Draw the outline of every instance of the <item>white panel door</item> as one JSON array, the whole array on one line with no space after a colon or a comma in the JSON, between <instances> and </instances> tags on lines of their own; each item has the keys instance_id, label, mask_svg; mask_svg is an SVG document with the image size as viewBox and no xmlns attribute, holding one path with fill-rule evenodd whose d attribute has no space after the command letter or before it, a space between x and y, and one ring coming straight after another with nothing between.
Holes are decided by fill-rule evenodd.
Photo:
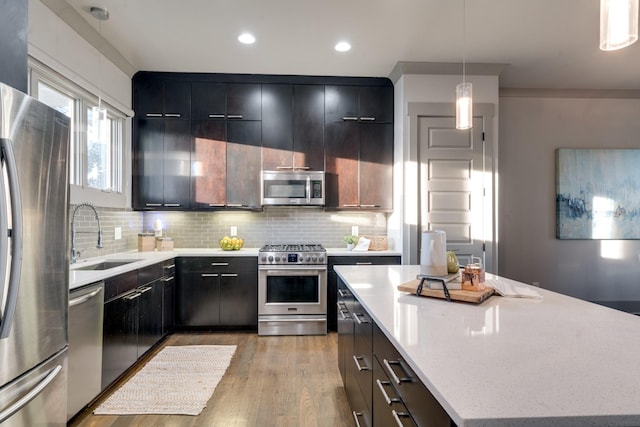
<instances>
[{"instance_id":1,"label":"white panel door","mask_svg":"<svg viewBox=\"0 0 640 427\"><path fill-rule=\"evenodd\" d=\"M492 174L488 164L483 140L484 130L484 120L481 116L474 118L473 128L469 130L456 130L455 125L455 117L438 117L418 116L418 131L420 174L420 230L442 230L446 232L447 248L455 251L460 263L464 265L471 262L471 257L480 257L483 265L490 267L492 263L491 251L487 254L485 244L492 232L486 228L491 227L492 201L488 200L486 189L492 187Z\"/></svg>"}]
</instances>

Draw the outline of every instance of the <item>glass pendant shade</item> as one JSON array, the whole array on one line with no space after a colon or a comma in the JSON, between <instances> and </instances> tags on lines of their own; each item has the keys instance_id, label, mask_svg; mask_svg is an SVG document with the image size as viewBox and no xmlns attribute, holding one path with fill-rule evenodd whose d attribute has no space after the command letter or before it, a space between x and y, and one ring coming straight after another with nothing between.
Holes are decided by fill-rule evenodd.
<instances>
[{"instance_id":1,"label":"glass pendant shade","mask_svg":"<svg viewBox=\"0 0 640 427\"><path fill-rule=\"evenodd\" d=\"M604 51L617 50L628 46L634 43L638 38L638 8L639 0L601 0L600 5L600 49Z\"/></svg>"},{"instance_id":2,"label":"glass pendant shade","mask_svg":"<svg viewBox=\"0 0 640 427\"><path fill-rule=\"evenodd\" d=\"M472 84L468 82L464 82L456 85L456 129L470 129L472 126L473 113L472 100Z\"/></svg>"}]
</instances>

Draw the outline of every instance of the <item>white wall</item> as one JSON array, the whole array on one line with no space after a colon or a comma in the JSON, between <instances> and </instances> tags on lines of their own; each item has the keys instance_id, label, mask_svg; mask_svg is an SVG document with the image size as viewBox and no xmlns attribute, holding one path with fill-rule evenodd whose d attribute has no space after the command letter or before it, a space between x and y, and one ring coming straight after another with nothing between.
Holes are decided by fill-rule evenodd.
<instances>
[{"instance_id":1,"label":"white wall","mask_svg":"<svg viewBox=\"0 0 640 427\"><path fill-rule=\"evenodd\" d=\"M102 55L98 51L39 0L29 0L29 12L28 54L93 94L97 94L100 86L105 100L123 112L131 115L132 111L131 80L128 76Z\"/></svg>"},{"instance_id":2,"label":"white wall","mask_svg":"<svg viewBox=\"0 0 640 427\"><path fill-rule=\"evenodd\" d=\"M527 283L538 282L542 287L591 301L637 301L640 308L640 241L556 240L555 181L556 177L555 150L559 148L640 148L640 99L520 97L505 96L500 99L501 134L500 153L500 237L500 274ZM621 259L608 259L601 256L601 250L608 251L609 244L621 250ZM630 173L640 174L640 167Z\"/></svg>"},{"instance_id":3,"label":"white wall","mask_svg":"<svg viewBox=\"0 0 640 427\"><path fill-rule=\"evenodd\" d=\"M395 84L395 101L394 157L395 161L394 172L394 212L389 216L388 225L388 234L390 239L394 244L394 249L403 251L403 262L412 263L412 245L408 239L417 233L409 228L417 223L417 204L412 202L417 198L417 147L411 147L409 131L410 127L408 112L408 104L413 103L449 103L453 106L455 102L455 86L461 82L461 75L439 75L407 74L400 77ZM488 145L492 143L497 153L498 147L498 125L499 83L498 76L466 76L466 80L473 84L473 93L474 103L485 103L494 104L496 113L493 119L493 141L487 141ZM494 165L497 170L498 165L496 160ZM414 262L417 254L413 253Z\"/></svg>"}]
</instances>

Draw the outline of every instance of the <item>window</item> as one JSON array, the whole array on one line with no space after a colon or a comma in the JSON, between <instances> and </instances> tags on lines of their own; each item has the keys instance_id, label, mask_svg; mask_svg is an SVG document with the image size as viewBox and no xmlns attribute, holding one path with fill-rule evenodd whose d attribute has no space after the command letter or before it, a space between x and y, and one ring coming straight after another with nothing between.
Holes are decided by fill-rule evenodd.
<instances>
[{"instance_id":1,"label":"window","mask_svg":"<svg viewBox=\"0 0 640 427\"><path fill-rule=\"evenodd\" d=\"M103 101L100 106L106 110L106 116L98 117L98 102L97 97L89 93L74 83L39 65L31 65L31 95L70 118L71 125L70 152L70 183L85 190L122 194L123 180L123 160L124 126L125 118L123 114Z\"/></svg>"}]
</instances>

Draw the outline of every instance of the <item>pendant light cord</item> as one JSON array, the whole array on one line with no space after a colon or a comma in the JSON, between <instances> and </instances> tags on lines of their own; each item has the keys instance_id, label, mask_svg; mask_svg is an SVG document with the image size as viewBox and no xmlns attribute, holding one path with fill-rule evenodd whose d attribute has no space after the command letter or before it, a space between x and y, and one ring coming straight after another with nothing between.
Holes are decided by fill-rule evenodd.
<instances>
[{"instance_id":1,"label":"pendant light cord","mask_svg":"<svg viewBox=\"0 0 640 427\"><path fill-rule=\"evenodd\" d=\"M463 79L463 83L466 83L465 77L466 75L466 67L465 62L466 47L465 49L466 43L466 0L462 0L463 8L463 12L462 21L463 25L462 34L463 38L462 55L462 59Z\"/></svg>"}]
</instances>

